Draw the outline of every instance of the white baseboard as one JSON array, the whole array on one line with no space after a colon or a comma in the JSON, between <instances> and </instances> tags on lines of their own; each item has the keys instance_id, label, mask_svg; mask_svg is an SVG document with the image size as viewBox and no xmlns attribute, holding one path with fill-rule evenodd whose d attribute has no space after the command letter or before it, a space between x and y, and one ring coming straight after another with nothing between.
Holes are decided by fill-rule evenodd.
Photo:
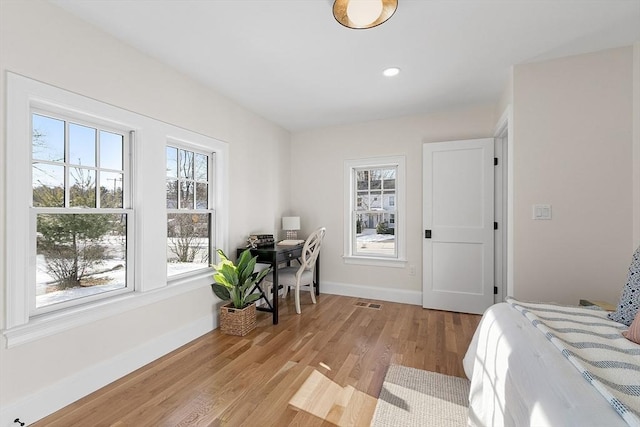
<instances>
[{"instance_id":1,"label":"white baseboard","mask_svg":"<svg viewBox=\"0 0 640 427\"><path fill-rule=\"evenodd\" d=\"M346 296L364 298L415 305L422 306L422 292L409 290L395 289L391 287L382 288L363 285L357 285L333 282L322 281L320 289L321 295L322 293Z\"/></svg>"},{"instance_id":2,"label":"white baseboard","mask_svg":"<svg viewBox=\"0 0 640 427\"><path fill-rule=\"evenodd\" d=\"M180 328L163 335L153 340L110 359L97 364L31 395L9 404L0 408L0 427L15 427L14 419L18 418L27 425L35 422L149 363L218 327L218 317L212 313Z\"/></svg>"}]
</instances>

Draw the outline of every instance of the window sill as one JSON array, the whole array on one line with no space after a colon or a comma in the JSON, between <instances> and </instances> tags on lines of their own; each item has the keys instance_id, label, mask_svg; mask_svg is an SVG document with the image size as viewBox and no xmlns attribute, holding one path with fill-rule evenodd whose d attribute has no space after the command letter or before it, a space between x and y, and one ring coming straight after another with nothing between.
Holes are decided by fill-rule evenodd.
<instances>
[{"instance_id":1,"label":"window sill","mask_svg":"<svg viewBox=\"0 0 640 427\"><path fill-rule=\"evenodd\" d=\"M6 341L7 349L43 338L93 322L110 317L166 299L181 295L202 287L209 286L212 281L210 273L174 282L162 288L145 292L134 292L101 300L94 303L78 306L67 309L32 317L27 324L14 327L3 331Z\"/></svg>"},{"instance_id":2,"label":"window sill","mask_svg":"<svg viewBox=\"0 0 640 427\"><path fill-rule=\"evenodd\" d=\"M184 286L193 281L197 281L208 280L208 283L212 283L213 281L212 277L215 271L212 267L208 267L188 272L167 277L168 286Z\"/></svg>"},{"instance_id":3,"label":"window sill","mask_svg":"<svg viewBox=\"0 0 640 427\"><path fill-rule=\"evenodd\" d=\"M343 258L345 264L358 265L376 266L383 267L402 268L406 267L407 261L406 259L395 259L375 257L353 256L348 256L344 255Z\"/></svg>"}]
</instances>

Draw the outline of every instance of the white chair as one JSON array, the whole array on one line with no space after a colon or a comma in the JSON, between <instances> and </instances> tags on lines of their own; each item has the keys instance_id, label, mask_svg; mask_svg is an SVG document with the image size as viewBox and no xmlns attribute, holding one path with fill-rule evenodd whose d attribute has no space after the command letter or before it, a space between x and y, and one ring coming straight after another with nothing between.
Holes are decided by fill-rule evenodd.
<instances>
[{"instance_id":1,"label":"white chair","mask_svg":"<svg viewBox=\"0 0 640 427\"><path fill-rule=\"evenodd\" d=\"M285 290L284 294L286 297L289 287L295 287L295 298L296 312L301 315L300 302L300 286L309 286L312 302L316 304L314 284L316 262L325 233L326 229L322 227L313 232L306 240L303 247L299 266L291 266L278 269L278 284L284 286ZM264 279L272 283L273 281L273 276L269 275Z\"/></svg>"}]
</instances>

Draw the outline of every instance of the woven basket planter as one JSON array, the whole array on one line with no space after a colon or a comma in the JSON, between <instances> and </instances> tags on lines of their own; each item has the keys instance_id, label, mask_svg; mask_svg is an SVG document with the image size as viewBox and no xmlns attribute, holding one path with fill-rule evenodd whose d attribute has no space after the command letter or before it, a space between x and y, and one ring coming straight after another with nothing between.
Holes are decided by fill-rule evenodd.
<instances>
[{"instance_id":1,"label":"woven basket planter","mask_svg":"<svg viewBox=\"0 0 640 427\"><path fill-rule=\"evenodd\" d=\"M256 327L256 305L253 303L242 309L235 309L231 302L221 307L220 312L220 324L221 332L231 335L242 336L246 335Z\"/></svg>"}]
</instances>

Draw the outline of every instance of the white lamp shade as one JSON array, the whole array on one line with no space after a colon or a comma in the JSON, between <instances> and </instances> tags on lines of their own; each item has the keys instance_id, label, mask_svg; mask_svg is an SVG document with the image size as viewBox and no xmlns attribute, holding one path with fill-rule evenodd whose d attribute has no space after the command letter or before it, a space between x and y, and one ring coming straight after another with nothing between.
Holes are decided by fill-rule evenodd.
<instances>
[{"instance_id":1,"label":"white lamp shade","mask_svg":"<svg viewBox=\"0 0 640 427\"><path fill-rule=\"evenodd\" d=\"M300 230L300 217L282 217L282 229L285 230Z\"/></svg>"}]
</instances>

